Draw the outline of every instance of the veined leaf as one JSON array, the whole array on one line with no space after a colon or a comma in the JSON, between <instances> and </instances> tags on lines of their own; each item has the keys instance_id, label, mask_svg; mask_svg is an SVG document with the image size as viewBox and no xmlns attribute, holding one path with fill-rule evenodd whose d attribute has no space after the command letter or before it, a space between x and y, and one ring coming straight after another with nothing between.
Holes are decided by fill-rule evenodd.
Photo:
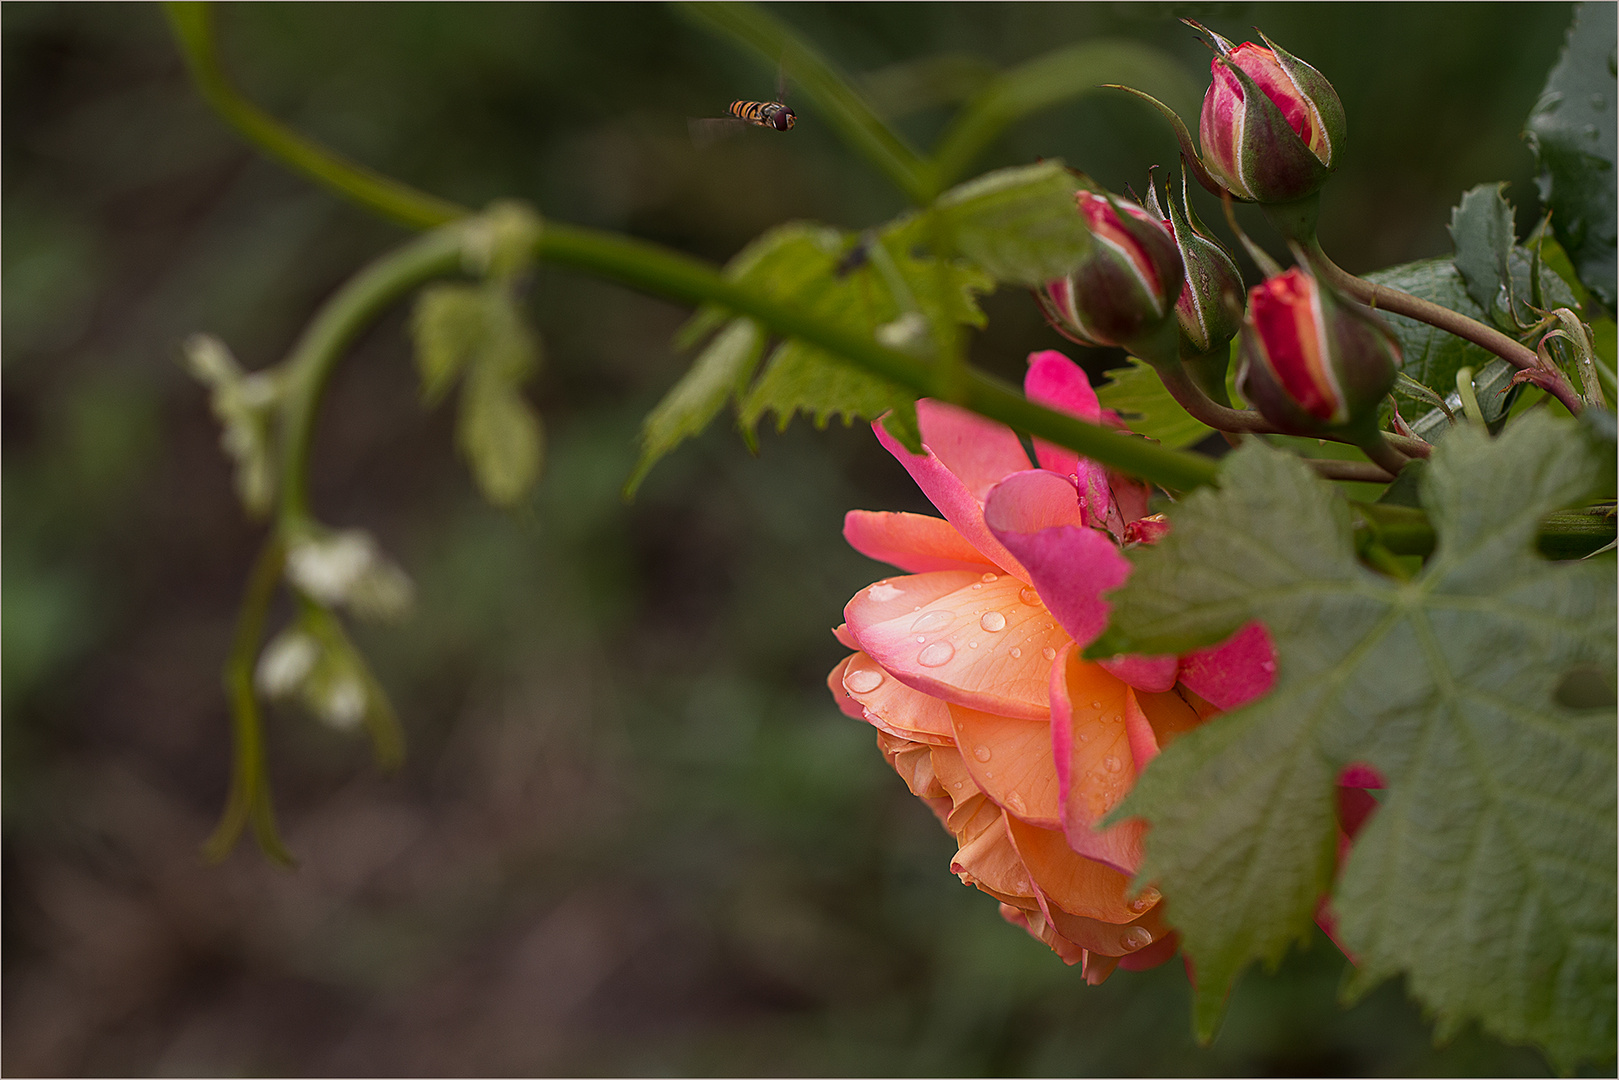
<instances>
[{"instance_id":1,"label":"veined leaf","mask_svg":"<svg viewBox=\"0 0 1619 1080\"><path fill-rule=\"evenodd\" d=\"M1334 787L1341 767L1367 762L1387 778L1387 794L1352 848L1333 895L1342 939L1358 960L1357 991L1400 972L1445 1032L1472 1018L1506 1041L1535 1041L1561 1066L1613 1056L1615 1040L1615 736L1613 707L1573 708L1559 702L1559 682L1570 669L1595 668L1611 684L1616 660L1613 561L1546 562L1533 551L1541 518L1586 496L1601 459L1572 423L1534 412L1492 439L1476 427L1460 427L1434 452L1421 484L1421 498L1439 535L1436 553L1410 582L1381 577L1356 562L1347 505L1297 460L1251 441L1226 459L1220 488L1199 490L1170 511L1173 527L1165 542L1134 552L1135 572L1113 599L1113 622L1096 651L1170 653L1218 640L1252 618L1264 620L1278 652L1273 692L1176 740L1147 768L1119 812L1152 822L1142 876L1163 888L1198 972L1198 1029L1210 1036L1233 978L1253 959L1275 962L1308 928L1317 899L1332 883L1335 850Z\"/></svg>"},{"instance_id":2,"label":"veined leaf","mask_svg":"<svg viewBox=\"0 0 1619 1080\"><path fill-rule=\"evenodd\" d=\"M1102 407L1117 411L1133 431L1157 440L1169 448L1178 449L1193 445L1214 431L1191 416L1174 400L1150 365L1136 357L1129 357L1129 367L1106 372L1110 381L1096 389Z\"/></svg>"},{"instance_id":3,"label":"veined leaf","mask_svg":"<svg viewBox=\"0 0 1619 1080\"><path fill-rule=\"evenodd\" d=\"M1616 300L1616 209L1613 195L1616 157L1614 110L1616 106L1615 7L1611 3L1578 4L1565 46L1526 125L1526 136L1541 168L1538 182L1542 203L1552 210L1552 225L1558 239L1572 261L1581 281L1612 310Z\"/></svg>"},{"instance_id":4,"label":"veined leaf","mask_svg":"<svg viewBox=\"0 0 1619 1080\"><path fill-rule=\"evenodd\" d=\"M477 368L469 376L462 386L456 441L467 458L480 490L491 503L500 506L513 506L532 488L541 470L543 447L540 419L512 381L495 368Z\"/></svg>"},{"instance_id":5,"label":"veined leaf","mask_svg":"<svg viewBox=\"0 0 1619 1080\"><path fill-rule=\"evenodd\" d=\"M1513 210L1504 196L1505 183L1478 185L1466 192L1453 210L1449 228L1455 251L1453 260L1466 285L1468 295L1479 308L1485 311L1493 311L1498 307L1509 312L1506 295L1512 284L1510 257L1516 241Z\"/></svg>"},{"instance_id":6,"label":"veined leaf","mask_svg":"<svg viewBox=\"0 0 1619 1080\"><path fill-rule=\"evenodd\" d=\"M1478 370L1494 358L1494 354L1449 333L1405 316L1379 311L1400 342L1405 374L1442 395L1454 389L1456 372L1466 365ZM1480 321L1489 322L1489 314L1469 297L1465 281L1451 259L1440 257L1396 266L1365 275L1367 281L1398 289Z\"/></svg>"},{"instance_id":7,"label":"veined leaf","mask_svg":"<svg viewBox=\"0 0 1619 1080\"><path fill-rule=\"evenodd\" d=\"M945 192L935 204L958 251L1001 282L1034 288L1070 273L1085 255L1091 242L1088 227L1074 204L1079 182L1055 159L1036 164L996 170Z\"/></svg>"},{"instance_id":8,"label":"veined leaf","mask_svg":"<svg viewBox=\"0 0 1619 1080\"><path fill-rule=\"evenodd\" d=\"M735 319L721 331L693 363L691 368L646 417L641 433L642 453L625 487L625 498L631 498L651 468L685 439L701 433L729 400L739 400L751 382L762 352L765 337L759 327L748 319Z\"/></svg>"}]
</instances>

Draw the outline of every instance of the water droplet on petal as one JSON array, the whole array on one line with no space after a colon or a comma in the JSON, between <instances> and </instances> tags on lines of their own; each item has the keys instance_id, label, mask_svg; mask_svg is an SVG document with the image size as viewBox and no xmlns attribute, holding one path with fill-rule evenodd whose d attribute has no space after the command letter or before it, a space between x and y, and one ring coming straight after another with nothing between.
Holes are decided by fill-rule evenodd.
<instances>
[{"instance_id":1,"label":"water droplet on petal","mask_svg":"<svg viewBox=\"0 0 1619 1080\"><path fill-rule=\"evenodd\" d=\"M980 627L987 632L997 632L1003 630L1006 625L1006 618L998 611L988 611L980 618Z\"/></svg>"},{"instance_id":2,"label":"water droplet on petal","mask_svg":"<svg viewBox=\"0 0 1619 1080\"><path fill-rule=\"evenodd\" d=\"M1102 703L1098 700L1093 700L1091 703L1091 707L1094 709L1099 709L1102 707Z\"/></svg>"},{"instance_id":3,"label":"water droplet on petal","mask_svg":"<svg viewBox=\"0 0 1619 1080\"><path fill-rule=\"evenodd\" d=\"M1084 742L1088 741L1089 735L1085 732L1080 732L1078 737L1080 742Z\"/></svg>"},{"instance_id":4,"label":"water droplet on petal","mask_svg":"<svg viewBox=\"0 0 1619 1080\"><path fill-rule=\"evenodd\" d=\"M1017 895L1027 895L1030 885L1029 880L1022 878L1018 878L1014 883L1014 890Z\"/></svg>"},{"instance_id":5,"label":"water droplet on petal","mask_svg":"<svg viewBox=\"0 0 1619 1080\"><path fill-rule=\"evenodd\" d=\"M1056 655L1056 649L1050 646L1048 646L1042 649L1042 654L1047 661L1054 660Z\"/></svg>"},{"instance_id":6,"label":"water droplet on petal","mask_svg":"<svg viewBox=\"0 0 1619 1080\"><path fill-rule=\"evenodd\" d=\"M1023 604L1031 606L1038 606L1042 603L1038 593L1033 587L1025 586L1019 591L1019 599Z\"/></svg>"},{"instance_id":7,"label":"water droplet on petal","mask_svg":"<svg viewBox=\"0 0 1619 1080\"><path fill-rule=\"evenodd\" d=\"M1007 798L1008 807L1013 813L1018 814L1026 813L1027 808L1025 803L1021 796L1017 793L1013 792ZM1025 887L1020 884L1020 888Z\"/></svg>"},{"instance_id":8,"label":"water droplet on petal","mask_svg":"<svg viewBox=\"0 0 1619 1080\"><path fill-rule=\"evenodd\" d=\"M953 658L955 651L954 647L950 642L940 640L926 646L918 653L917 662L924 667L938 667L947 663Z\"/></svg>"},{"instance_id":9,"label":"water droplet on petal","mask_svg":"<svg viewBox=\"0 0 1619 1080\"><path fill-rule=\"evenodd\" d=\"M949 626L954 620L954 616L948 611L935 609L918 616L911 624L910 629L912 633L924 633L942 629Z\"/></svg>"},{"instance_id":10,"label":"water droplet on petal","mask_svg":"<svg viewBox=\"0 0 1619 1080\"><path fill-rule=\"evenodd\" d=\"M1161 898L1161 894L1157 889L1149 887L1143 891L1140 895L1129 902L1129 909L1140 914L1158 903Z\"/></svg>"},{"instance_id":11,"label":"water droplet on petal","mask_svg":"<svg viewBox=\"0 0 1619 1080\"><path fill-rule=\"evenodd\" d=\"M1020 658L1022 654L1020 648L1014 647L1010 649L1010 656L1015 659Z\"/></svg>"},{"instance_id":12,"label":"water droplet on petal","mask_svg":"<svg viewBox=\"0 0 1619 1080\"><path fill-rule=\"evenodd\" d=\"M1261 663L1261 668L1268 673L1273 673L1276 668L1275 662L1271 660L1266 660Z\"/></svg>"},{"instance_id":13,"label":"water droplet on petal","mask_svg":"<svg viewBox=\"0 0 1619 1080\"><path fill-rule=\"evenodd\" d=\"M1152 933L1144 927L1138 926L1132 926L1121 935L1120 942L1121 947L1131 952L1136 951L1152 943Z\"/></svg>"},{"instance_id":14,"label":"water droplet on petal","mask_svg":"<svg viewBox=\"0 0 1619 1080\"><path fill-rule=\"evenodd\" d=\"M894 600L902 596L902 591L884 581L870 586L867 591L870 600L881 603Z\"/></svg>"},{"instance_id":15,"label":"water droplet on petal","mask_svg":"<svg viewBox=\"0 0 1619 1080\"><path fill-rule=\"evenodd\" d=\"M878 670L871 668L863 668L848 673L845 677L844 684L849 693L858 694L869 693L877 688L883 681L883 674Z\"/></svg>"},{"instance_id":16,"label":"water droplet on petal","mask_svg":"<svg viewBox=\"0 0 1619 1080\"><path fill-rule=\"evenodd\" d=\"M977 649L980 643L976 640L969 641L968 647L971 649Z\"/></svg>"},{"instance_id":17,"label":"water droplet on petal","mask_svg":"<svg viewBox=\"0 0 1619 1080\"><path fill-rule=\"evenodd\" d=\"M973 583L971 588L975 590L981 590L983 586L982 583Z\"/></svg>"},{"instance_id":18,"label":"water droplet on petal","mask_svg":"<svg viewBox=\"0 0 1619 1080\"><path fill-rule=\"evenodd\" d=\"M990 749L987 745L979 745L973 749L973 756L980 762L987 762L991 759L992 753Z\"/></svg>"},{"instance_id":19,"label":"water droplet on petal","mask_svg":"<svg viewBox=\"0 0 1619 1080\"><path fill-rule=\"evenodd\" d=\"M957 790L961 789L963 785L963 782L958 780L958 781L953 782L952 787Z\"/></svg>"},{"instance_id":20,"label":"water droplet on petal","mask_svg":"<svg viewBox=\"0 0 1619 1080\"><path fill-rule=\"evenodd\" d=\"M1104 758L1104 766L1108 772L1113 773L1119 772L1122 768L1122 764L1119 758L1113 755L1109 755Z\"/></svg>"},{"instance_id":21,"label":"water droplet on petal","mask_svg":"<svg viewBox=\"0 0 1619 1080\"><path fill-rule=\"evenodd\" d=\"M991 572L987 572L982 575L980 580L985 583L991 583L998 580L998 575Z\"/></svg>"}]
</instances>

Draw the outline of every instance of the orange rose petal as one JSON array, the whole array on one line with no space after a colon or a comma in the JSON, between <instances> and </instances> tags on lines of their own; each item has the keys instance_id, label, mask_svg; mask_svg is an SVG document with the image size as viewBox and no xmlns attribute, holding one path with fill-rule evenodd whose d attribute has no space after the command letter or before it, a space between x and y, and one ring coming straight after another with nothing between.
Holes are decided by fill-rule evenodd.
<instances>
[{"instance_id":1,"label":"orange rose petal","mask_svg":"<svg viewBox=\"0 0 1619 1080\"><path fill-rule=\"evenodd\" d=\"M866 600L870 587L844 609L849 627L862 648L888 672L915 689L946 701L1006 716L1039 719L1049 716L1049 675L1052 658L1070 640L1029 585L1012 576L987 573L976 579L959 573L945 572L892 580L887 587L897 592L906 581L918 583L906 598L910 600L953 580L958 586L919 605L901 602L883 606L885 594Z\"/></svg>"},{"instance_id":2,"label":"orange rose petal","mask_svg":"<svg viewBox=\"0 0 1619 1080\"><path fill-rule=\"evenodd\" d=\"M933 746L932 751L932 766L947 797L951 798L955 808L959 809L969 800L982 795L968 772L957 749L953 746ZM958 829L952 828L952 833L959 833Z\"/></svg>"},{"instance_id":3,"label":"orange rose petal","mask_svg":"<svg viewBox=\"0 0 1619 1080\"><path fill-rule=\"evenodd\" d=\"M1053 950L1064 963L1070 966L1083 962L1085 951L1055 932L1039 910L1027 910L1002 901L999 912L1006 921L1021 928Z\"/></svg>"},{"instance_id":4,"label":"orange rose petal","mask_svg":"<svg viewBox=\"0 0 1619 1080\"><path fill-rule=\"evenodd\" d=\"M1113 956L1104 956L1086 949L1084 955L1082 974L1087 984L1094 986L1101 985L1120 964L1120 958Z\"/></svg>"},{"instance_id":5,"label":"orange rose petal","mask_svg":"<svg viewBox=\"0 0 1619 1080\"><path fill-rule=\"evenodd\" d=\"M1143 949L1120 958L1120 966L1129 971L1142 971L1155 967L1171 959L1178 951L1180 943L1178 933L1170 932Z\"/></svg>"},{"instance_id":6,"label":"orange rose petal","mask_svg":"<svg viewBox=\"0 0 1619 1080\"><path fill-rule=\"evenodd\" d=\"M858 648L859 626L863 624L876 624L899 618L906 612L912 612L979 579L981 574L970 571L940 571L929 573L897 576L883 579L861 590L844 606L845 627L856 640L854 647Z\"/></svg>"},{"instance_id":7,"label":"orange rose petal","mask_svg":"<svg viewBox=\"0 0 1619 1080\"><path fill-rule=\"evenodd\" d=\"M1164 747L1180 735L1198 726L1204 720L1194 706L1176 692L1152 693L1134 688L1130 689L1126 720L1137 768L1143 767Z\"/></svg>"},{"instance_id":8,"label":"orange rose petal","mask_svg":"<svg viewBox=\"0 0 1619 1080\"><path fill-rule=\"evenodd\" d=\"M973 569L980 573L996 568L946 520L918 513L858 511L849 511L845 516L844 537L851 546L864 555L914 573L948 570Z\"/></svg>"},{"instance_id":9,"label":"orange rose petal","mask_svg":"<svg viewBox=\"0 0 1619 1080\"><path fill-rule=\"evenodd\" d=\"M845 658L836 665L829 674L827 680L828 687L840 709L844 714L858 720L865 720L865 710L861 703L853 699L844 688L843 679L850 662L854 657L862 654L855 654Z\"/></svg>"},{"instance_id":10,"label":"orange rose petal","mask_svg":"<svg viewBox=\"0 0 1619 1080\"><path fill-rule=\"evenodd\" d=\"M1006 717L954 705L946 706L963 764L978 787L1009 814L1041 828L1060 829L1057 774L1052 756L1049 721Z\"/></svg>"},{"instance_id":11,"label":"orange rose petal","mask_svg":"<svg viewBox=\"0 0 1619 1080\"><path fill-rule=\"evenodd\" d=\"M858 650L859 647L853 636L849 631L846 623L843 623L833 629L834 637L847 648Z\"/></svg>"},{"instance_id":12,"label":"orange rose petal","mask_svg":"<svg viewBox=\"0 0 1619 1080\"><path fill-rule=\"evenodd\" d=\"M954 741L947 705L942 701L914 690L888 675L869 655L858 651L846 661L840 686L845 696L864 710L862 717L881 729L921 742L948 744Z\"/></svg>"},{"instance_id":13,"label":"orange rose petal","mask_svg":"<svg viewBox=\"0 0 1619 1080\"><path fill-rule=\"evenodd\" d=\"M1048 900L1070 913L1116 924L1128 923L1138 918L1145 909L1133 910L1124 898L1130 879L1116 869L1072 851L1061 832L1033 827L1014 818L1009 821L1009 832L1023 863Z\"/></svg>"},{"instance_id":14,"label":"orange rose petal","mask_svg":"<svg viewBox=\"0 0 1619 1080\"><path fill-rule=\"evenodd\" d=\"M1103 862L1125 873L1134 873L1140 863L1144 824L1133 819L1103 830L1096 826L1134 785L1135 758L1126 721L1129 687L1099 666L1079 658L1078 649L1070 648L1054 665L1051 684L1053 750L1058 772L1063 827L1070 849Z\"/></svg>"},{"instance_id":15,"label":"orange rose petal","mask_svg":"<svg viewBox=\"0 0 1619 1080\"><path fill-rule=\"evenodd\" d=\"M965 839L951 863L951 870L966 883L976 885L1002 898L1032 898L1033 894L1029 875L1012 842L1006 826L1007 817L1001 809L986 801L970 826L962 835Z\"/></svg>"},{"instance_id":16,"label":"orange rose petal","mask_svg":"<svg viewBox=\"0 0 1619 1080\"><path fill-rule=\"evenodd\" d=\"M1132 923L1120 925L1069 913L1054 905L1049 905L1047 909L1049 919L1061 935L1089 951L1106 956L1120 957L1141 951L1170 932L1162 911L1164 905L1158 904Z\"/></svg>"},{"instance_id":17,"label":"orange rose petal","mask_svg":"<svg viewBox=\"0 0 1619 1080\"><path fill-rule=\"evenodd\" d=\"M878 736L878 744L890 764L905 782L913 794L926 799L946 798L946 794L935 773L931 754L932 746L899 738L880 732Z\"/></svg>"}]
</instances>

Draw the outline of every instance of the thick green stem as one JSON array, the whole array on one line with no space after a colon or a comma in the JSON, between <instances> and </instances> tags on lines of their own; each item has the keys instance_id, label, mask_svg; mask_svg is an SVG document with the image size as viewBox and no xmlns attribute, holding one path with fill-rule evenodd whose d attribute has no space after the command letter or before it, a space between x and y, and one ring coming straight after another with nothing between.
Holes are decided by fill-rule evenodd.
<instances>
[{"instance_id":1,"label":"thick green stem","mask_svg":"<svg viewBox=\"0 0 1619 1080\"><path fill-rule=\"evenodd\" d=\"M288 867L295 862L281 840L276 824L268 779L260 711L253 683L255 665L269 606L280 580L285 550L280 537L273 532L258 556L249 577L225 671L225 687L232 711L233 765L229 791L220 822L203 847L204 857L213 863L223 860L235 846L245 828L250 824L261 849L271 860Z\"/></svg>"},{"instance_id":2,"label":"thick green stem","mask_svg":"<svg viewBox=\"0 0 1619 1080\"><path fill-rule=\"evenodd\" d=\"M164 5L171 25L198 90L219 115L264 153L336 190L390 219L413 228L430 228L466 214L466 210L449 201L434 197L346 159L299 135L240 96L225 77L214 46L210 5L202 2L172 0Z\"/></svg>"},{"instance_id":3,"label":"thick green stem","mask_svg":"<svg viewBox=\"0 0 1619 1080\"><path fill-rule=\"evenodd\" d=\"M457 272L462 267L462 230L455 225L430 231L374 261L346 283L319 311L292 351L286 363L285 399L281 410L279 527L285 532L308 522L308 463L313 427L324 388L334 367L354 338L390 305L411 290L432 279Z\"/></svg>"}]
</instances>

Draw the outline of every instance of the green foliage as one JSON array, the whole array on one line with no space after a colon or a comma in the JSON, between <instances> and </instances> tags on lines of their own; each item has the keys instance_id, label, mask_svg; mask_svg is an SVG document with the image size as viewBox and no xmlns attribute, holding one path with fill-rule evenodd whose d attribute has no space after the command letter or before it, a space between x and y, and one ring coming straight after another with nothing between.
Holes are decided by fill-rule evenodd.
<instances>
[{"instance_id":1,"label":"green foliage","mask_svg":"<svg viewBox=\"0 0 1619 1080\"><path fill-rule=\"evenodd\" d=\"M936 204L954 248L996 279L1009 284L1035 288L1072 271L1089 250L1090 236L1083 218L1075 209L1076 177L1054 159L1031 165L995 170L944 193Z\"/></svg>"},{"instance_id":2,"label":"green foliage","mask_svg":"<svg viewBox=\"0 0 1619 1080\"><path fill-rule=\"evenodd\" d=\"M1177 449L1192 446L1214 431L1192 417L1171 396L1152 367L1144 361L1131 356L1129 367L1108 371L1110 381L1097 388L1097 395L1103 407L1117 411L1133 431L1157 440L1166 446Z\"/></svg>"},{"instance_id":3,"label":"green foliage","mask_svg":"<svg viewBox=\"0 0 1619 1080\"><path fill-rule=\"evenodd\" d=\"M1613 4L1588 3L1579 5L1562 54L1526 124L1526 135L1540 165L1539 185L1542 202L1552 211L1552 224L1561 245L1566 250L1582 282L1611 309L1616 301L1616 214L1613 194L1616 158L1615 108L1616 104L1615 9Z\"/></svg>"},{"instance_id":4,"label":"green foliage","mask_svg":"<svg viewBox=\"0 0 1619 1080\"><path fill-rule=\"evenodd\" d=\"M1197 492L1170 512L1175 526L1164 543L1137 551L1131 581L1116 594L1112 625L1094 652L1174 652L1218 640L1251 618L1263 619L1277 648L1277 685L1267 696L1178 739L1151 764L1120 811L1152 821L1142 875L1163 887L1198 973L1197 1028L1211 1037L1233 978L1255 958L1274 964L1308 929L1316 901L1332 882L1335 847L1334 787L1339 768L1367 761L1385 776L1389 788L1344 868L1334 897L1343 939L1360 964L1355 993L1399 972L1449 1033L1471 1017L1505 1040L1538 1042L1561 1065L1613 1056L1615 1025L1615 746L1612 708L1568 708L1554 697L1564 672L1584 664L1612 682L1615 656L1614 564L1608 560L1553 564L1531 551L1540 520L1589 493L1599 457L1570 423L1531 413L1493 440L1477 427L1461 427L1433 454L1420 493L1439 536L1438 549L1409 582L1375 575L1356 562L1348 506L1297 460L1252 443L1228 457L1220 489Z\"/></svg>"},{"instance_id":5,"label":"green foliage","mask_svg":"<svg viewBox=\"0 0 1619 1080\"><path fill-rule=\"evenodd\" d=\"M1481 184L1467 191L1453 211L1449 228L1455 251L1453 262L1466 284L1468 295L1481 310L1491 311L1498 306L1506 308L1505 295L1512 285L1510 258L1516 239L1513 210L1503 195L1505 183Z\"/></svg>"},{"instance_id":6,"label":"green foliage","mask_svg":"<svg viewBox=\"0 0 1619 1080\"><path fill-rule=\"evenodd\" d=\"M540 419L519 390L539 365L540 343L526 323L509 281L493 279L481 284L439 283L422 290L411 318L424 401L436 405L458 379L462 382L456 439L484 496L495 505L510 506L521 500L538 478L544 454Z\"/></svg>"},{"instance_id":7,"label":"green foliage","mask_svg":"<svg viewBox=\"0 0 1619 1080\"><path fill-rule=\"evenodd\" d=\"M755 322L737 318L718 333L693 363L690 369L646 418L641 430L641 456L623 491L631 498L653 465L683 441L702 432L728 401L738 402L751 381L763 350L764 335Z\"/></svg>"}]
</instances>

